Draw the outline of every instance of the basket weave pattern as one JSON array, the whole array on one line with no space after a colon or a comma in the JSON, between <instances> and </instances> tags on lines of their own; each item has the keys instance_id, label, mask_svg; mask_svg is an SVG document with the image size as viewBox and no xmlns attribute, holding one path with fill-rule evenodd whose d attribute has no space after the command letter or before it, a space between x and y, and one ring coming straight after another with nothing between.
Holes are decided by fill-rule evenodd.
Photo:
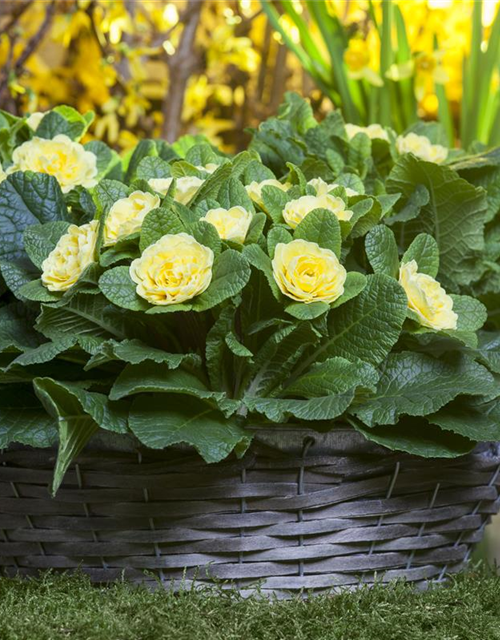
<instances>
[{"instance_id":1,"label":"basket weave pattern","mask_svg":"<svg viewBox=\"0 0 500 640\"><path fill-rule=\"evenodd\" d=\"M472 545L481 539L485 523L498 509L500 454L492 444L456 460L428 460L388 452L378 447L329 452L318 449L311 438L303 437L296 452L279 450L261 441L254 444L242 461L234 459L215 465L206 465L195 453L179 450L160 452L85 451L69 472L55 500L48 497L55 452L19 448L0 453L0 574L34 575L41 569L66 570L80 568L100 583L124 576L132 580L157 580L175 586L218 579L234 581L243 592L260 580L261 590L281 594L289 590L322 589L403 577L418 583L443 580L447 573L459 570L469 558Z\"/></svg>"}]
</instances>

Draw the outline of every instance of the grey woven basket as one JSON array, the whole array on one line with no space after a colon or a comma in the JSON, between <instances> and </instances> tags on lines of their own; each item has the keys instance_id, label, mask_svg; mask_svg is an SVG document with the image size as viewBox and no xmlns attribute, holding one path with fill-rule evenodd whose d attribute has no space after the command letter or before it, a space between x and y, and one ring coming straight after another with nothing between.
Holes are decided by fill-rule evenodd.
<instances>
[{"instance_id":1,"label":"grey woven basket","mask_svg":"<svg viewBox=\"0 0 500 640\"><path fill-rule=\"evenodd\" d=\"M259 583L263 591L284 595L304 588L318 590L402 578L424 585L461 569L468 560L472 545L480 541L485 524L498 508L500 453L497 445L483 445L467 456L452 460L422 459L377 447L347 428L321 435L315 432L280 429L276 431L257 430L255 442L243 460L233 459L209 466L189 449L178 448L160 452L140 450L128 441L122 446L87 448L69 472L55 500L48 493L54 461L54 451L13 448L0 454L0 571L7 575L34 575L41 569L69 570L79 568L97 582L107 582L124 576L133 581L159 581L176 588L218 580L231 581L244 593Z\"/></svg>"}]
</instances>

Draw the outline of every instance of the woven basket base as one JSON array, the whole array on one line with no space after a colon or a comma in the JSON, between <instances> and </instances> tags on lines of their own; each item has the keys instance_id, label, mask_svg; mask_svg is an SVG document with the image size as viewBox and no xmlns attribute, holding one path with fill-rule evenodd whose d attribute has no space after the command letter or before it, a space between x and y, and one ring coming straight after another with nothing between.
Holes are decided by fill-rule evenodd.
<instances>
[{"instance_id":1,"label":"woven basket base","mask_svg":"<svg viewBox=\"0 0 500 640\"><path fill-rule=\"evenodd\" d=\"M488 518L500 508L498 495L500 460L498 446L483 446L467 456L452 460L426 460L374 447L347 430L333 440L304 432L295 433L286 451L273 434L260 436L245 457L209 466L189 450L149 451L86 450L68 473L56 499L48 497L55 452L17 448L0 453L0 571L5 575L36 575L41 569L82 570L98 583L123 578L179 588L222 580L248 594L257 584L263 592L281 596L303 589L319 591L403 578L422 586L461 569L470 557L472 545L480 541Z\"/></svg>"}]
</instances>

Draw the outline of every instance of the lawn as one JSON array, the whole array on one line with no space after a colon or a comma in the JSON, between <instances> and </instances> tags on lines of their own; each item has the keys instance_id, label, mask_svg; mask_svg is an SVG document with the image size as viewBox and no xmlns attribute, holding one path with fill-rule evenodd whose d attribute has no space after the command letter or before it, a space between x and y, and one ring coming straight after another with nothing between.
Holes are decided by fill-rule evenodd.
<instances>
[{"instance_id":1,"label":"lawn","mask_svg":"<svg viewBox=\"0 0 500 640\"><path fill-rule=\"evenodd\" d=\"M333 596L321 596L312 599L270 602L258 597L243 600L233 593L214 590L176 595L160 590L153 592L120 583L106 588L95 588L82 576L72 577L48 575L37 581L0 580L0 640L163 640L310 640L500 640L500 578L481 570L465 574L453 579L447 588L434 588L426 592L415 592L407 585L400 583Z\"/></svg>"}]
</instances>

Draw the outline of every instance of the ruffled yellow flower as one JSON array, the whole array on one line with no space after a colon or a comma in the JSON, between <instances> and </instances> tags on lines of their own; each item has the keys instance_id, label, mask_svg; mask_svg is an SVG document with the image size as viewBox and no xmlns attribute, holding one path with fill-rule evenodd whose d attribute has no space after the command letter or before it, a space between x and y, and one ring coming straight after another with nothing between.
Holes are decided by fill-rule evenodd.
<instances>
[{"instance_id":1,"label":"ruffled yellow flower","mask_svg":"<svg viewBox=\"0 0 500 640\"><path fill-rule=\"evenodd\" d=\"M261 209L267 213L263 201L262 195L262 191L265 186L270 186L279 188L283 191L287 191L291 187L291 183L282 183L275 179L267 179L260 182L253 181L248 185L245 186L245 188L252 201L258 205Z\"/></svg>"},{"instance_id":2,"label":"ruffled yellow flower","mask_svg":"<svg viewBox=\"0 0 500 640\"><path fill-rule=\"evenodd\" d=\"M404 136L398 136L396 143L396 148L399 154L412 153L416 156L426 161L439 164L445 161L448 155L448 149L441 145L431 143L427 137L418 135L412 132Z\"/></svg>"},{"instance_id":3,"label":"ruffled yellow flower","mask_svg":"<svg viewBox=\"0 0 500 640\"><path fill-rule=\"evenodd\" d=\"M33 112L26 120L26 124L33 130L31 131L36 131L41 121L45 115L45 113L43 112Z\"/></svg>"},{"instance_id":4,"label":"ruffled yellow flower","mask_svg":"<svg viewBox=\"0 0 500 640\"><path fill-rule=\"evenodd\" d=\"M180 303L191 299L205 291L210 284L212 277L212 270L214 255L211 249L199 243L191 236L185 233L164 235L160 240L146 248L141 257L134 260L130 267L130 277L137 285L136 290L137 294L152 304L157 305L168 305Z\"/></svg>"},{"instance_id":5,"label":"ruffled yellow flower","mask_svg":"<svg viewBox=\"0 0 500 640\"><path fill-rule=\"evenodd\" d=\"M321 301L330 304L342 295L347 274L345 269L340 263L337 257L332 251L320 247L316 243L298 239L286 244L282 243L276 244L274 259L272 260L273 276L279 288L284 295L294 300L308 304L314 302Z\"/></svg>"},{"instance_id":6,"label":"ruffled yellow flower","mask_svg":"<svg viewBox=\"0 0 500 640\"><path fill-rule=\"evenodd\" d=\"M174 197L174 200L182 204L187 204L203 184L204 180L195 176L184 176L176 179L176 189ZM152 178L147 181L150 187L159 193L166 195L174 178L170 177L168 178Z\"/></svg>"},{"instance_id":7,"label":"ruffled yellow flower","mask_svg":"<svg viewBox=\"0 0 500 640\"><path fill-rule=\"evenodd\" d=\"M63 192L67 193L77 186L82 186L86 188L91 188L97 184L97 158L92 152L88 151L80 144L71 140L68 136L61 134L51 139L44 139L35 137L19 146L13 153L13 165L9 168L9 172L20 171L31 171L43 173L55 176L59 183Z\"/></svg>"},{"instance_id":8,"label":"ruffled yellow flower","mask_svg":"<svg viewBox=\"0 0 500 640\"><path fill-rule=\"evenodd\" d=\"M283 217L287 224L294 230L302 220L312 211L316 209L326 209L331 212L340 220L350 220L354 212L346 209L346 203L340 198L326 194L319 196L303 196L286 204L283 213Z\"/></svg>"},{"instance_id":9,"label":"ruffled yellow flower","mask_svg":"<svg viewBox=\"0 0 500 640\"><path fill-rule=\"evenodd\" d=\"M453 310L453 300L436 280L427 274L418 273L417 261L413 260L402 265L400 269L399 281L406 293L408 300L408 307L417 314L419 321L423 326L438 330L456 330L458 317Z\"/></svg>"},{"instance_id":10,"label":"ruffled yellow flower","mask_svg":"<svg viewBox=\"0 0 500 640\"><path fill-rule=\"evenodd\" d=\"M79 226L71 225L68 230L59 240L56 246L42 263L42 283L51 291L66 291L76 283L86 268L95 261L95 253L98 231L98 220Z\"/></svg>"},{"instance_id":11,"label":"ruffled yellow flower","mask_svg":"<svg viewBox=\"0 0 500 640\"><path fill-rule=\"evenodd\" d=\"M307 183L310 186L315 190L317 196L321 196L325 195L329 193L334 189L338 187L343 186L336 183L328 183L320 177L309 180ZM344 187L347 196L350 197L354 196L359 195L356 191L348 187Z\"/></svg>"},{"instance_id":12,"label":"ruffled yellow flower","mask_svg":"<svg viewBox=\"0 0 500 640\"><path fill-rule=\"evenodd\" d=\"M365 127L360 126L352 124L346 124L345 129L349 140L353 138L356 134L361 132L366 134L370 139L381 139L389 142L388 132L379 124L374 123Z\"/></svg>"},{"instance_id":13,"label":"ruffled yellow flower","mask_svg":"<svg viewBox=\"0 0 500 640\"><path fill-rule=\"evenodd\" d=\"M120 199L112 205L105 222L103 241L104 246L109 246L113 245L120 239L140 230L145 216L153 209L157 208L160 204L160 200L159 196L141 191L134 191L130 196Z\"/></svg>"},{"instance_id":14,"label":"ruffled yellow flower","mask_svg":"<svg viewBox=\"0 0 500 640\"><path fill-rule=\"evenodd\" d=\"M252 213L246 210L241 206L234 206L229 209L219 208L209 210L201 220L205 220L215 227L221 239L232 241L236 243L243 244L245 240L253 217Z\"/></svg>"}]
</instances>

